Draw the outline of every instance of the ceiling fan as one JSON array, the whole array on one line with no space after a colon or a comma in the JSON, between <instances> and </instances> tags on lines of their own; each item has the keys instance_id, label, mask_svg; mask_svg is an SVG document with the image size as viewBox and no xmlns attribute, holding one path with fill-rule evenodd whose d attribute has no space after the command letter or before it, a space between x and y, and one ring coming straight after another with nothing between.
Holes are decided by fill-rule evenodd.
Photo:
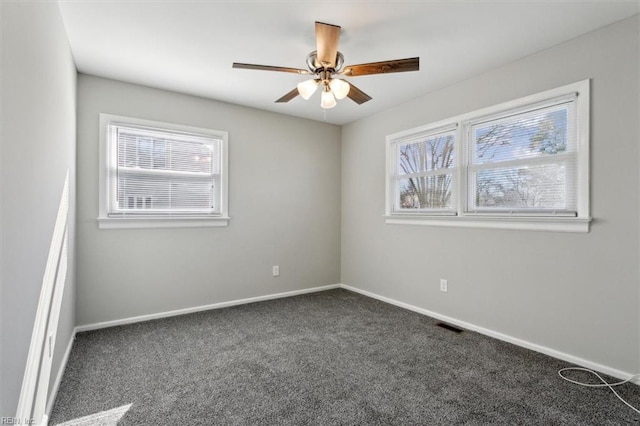
<instances>
[{"instance_id":1,"label":"ceiling fan","mask_svg":"<svg viewBox=\"0 0 640 426\"><path fill-rule=\"evenodd\" d=\"M316 49L307 56L306 63L308 70L296 68L240 63L233 63L233 68L273 71L295 73L303 75L314 75L312 79L301 82L292 90L274 102L281 103L288 102L299 95L306 100L320 87L322 88L321 107L326 109L334 107L337 103L336 101L348 97L358 104L362 104L372 99L371 97L346 80L337 77L340 76L353 77L365 75L412 71L419 71L419 57L344 66L344 56L338 50L338 45L341 28L342 27L315 21Z\"/></svg>"}]
</instances>

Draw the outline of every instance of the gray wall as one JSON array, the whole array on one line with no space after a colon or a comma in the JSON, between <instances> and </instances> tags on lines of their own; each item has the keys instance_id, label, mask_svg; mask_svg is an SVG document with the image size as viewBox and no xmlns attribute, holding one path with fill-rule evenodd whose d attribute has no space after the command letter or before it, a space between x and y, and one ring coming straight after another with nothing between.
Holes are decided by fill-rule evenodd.
<instances>
[{"instance_id":1,"label":"gray wall","mask_svg":"<svg viewBox=\"0 0 640 426\"><path fill-rule=\"evenodd\" d=\"M396 108L342 127L342 283L349 285L596 363L629 372L640 371L639 216L639 49L638 16L629 19L419 98ZM385 152L386 135L587 78L592 78L591 141L591 193L593 222L591 232L586 234L390 225L384 224ZM449 293L439 293L439 278L449 279Z\"/></svg>"},{"instance_id":2,"label":"gray wall","mask_svg":"<svg viewBox=\"0 0 640 426\"><path fill-rule=\"evenodd\" d=\"M74 323L74 254L75 138L76 73L57 3L45 2L28 2L12 3L2 2L2 210L1 309L0 416L15 416L44 271L66 173L70 172L71 209L69 220L70 262L52 370L52 381L56 375L72 334Z\"/></svg>"},{"instance_id":3,"label":"gray wall","mask_svg":"<svg viewBox=\"0 0 640 426\"><path fill-rule=\"evenodd\" d=\"M82 325L283 292L340 283L340 128L335 126L80 74L78 82L78 212L77 324ZM107 113L229 131L229 226L221 228L199 228L98 230L98 173L99 113ZM280 265L280 277L274 278L271 274L273 265Z\"/></svg>"}]
</instances>

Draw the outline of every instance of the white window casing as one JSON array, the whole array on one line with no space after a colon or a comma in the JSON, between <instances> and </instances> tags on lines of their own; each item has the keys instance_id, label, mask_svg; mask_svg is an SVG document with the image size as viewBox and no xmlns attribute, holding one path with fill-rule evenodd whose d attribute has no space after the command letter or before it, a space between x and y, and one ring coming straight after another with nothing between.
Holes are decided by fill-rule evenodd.
<instances>
[{"instance_id":1,"label":"white window casing","mask_svg":"<svg viewBox=\"0 0 640 426\"><path fill-rule=\"evenodd\" d=\"M591 219L589 212L589 79L387 136L386 163L385 221L390 224L469 227L555 231L562 232L588 232ZM421 151L405 147L445 135L454 143L450 148L454 155L445 172L451 177L445 181L447 204L434 205L427 200L442 197L442 184L419 184L418 179L441 174L443 170L425 170L411 165L427 163L437 150ZM412 206L411 195L420 192Z\"/></svg>"},{"instance_id":2,"label":"white window casing","mask_svg":"<svg viewBox=\"0 0 640 426\"><path fill-rule=\"evenodd\" d=\"M228 224L228 132L106 114L100 114L100 163L99 212L98 223L100 228L127 228L224 226Z\"/></svg>"}]
</instances>

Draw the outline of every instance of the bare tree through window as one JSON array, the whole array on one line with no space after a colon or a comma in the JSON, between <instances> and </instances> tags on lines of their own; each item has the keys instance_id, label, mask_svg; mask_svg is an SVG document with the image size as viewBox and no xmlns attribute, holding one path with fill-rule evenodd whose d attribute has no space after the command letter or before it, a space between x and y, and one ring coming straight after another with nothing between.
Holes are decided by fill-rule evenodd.
<instances>
[{"instance_id":1,"label":"bare tree through window","mask_svg":"<svg viewBox=\"0 0 640 426\"><path fill-rule=\"evenodd\" d=\"M400 208L405 209L417 208L426 209L434 209L449 208L451 204L451 193L452 177L451 170L454 165L454 134L447 134L432 137L422 141L409 143L399 146L399 174L409 176L399 179L399 200Z\"/></svg>"}]
</instances>

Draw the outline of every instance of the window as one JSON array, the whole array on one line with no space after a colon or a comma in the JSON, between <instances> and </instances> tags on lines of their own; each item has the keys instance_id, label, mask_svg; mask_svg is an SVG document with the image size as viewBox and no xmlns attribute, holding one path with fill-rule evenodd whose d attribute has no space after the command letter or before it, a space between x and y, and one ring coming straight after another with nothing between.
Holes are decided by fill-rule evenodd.
<instances>
[{"instance_id":1,"label":"window","mask_svg":"<svg viewBox=\"0 0 640 426\"><path fill-rule=\"evenodd\" d=\"M438 129L399 140L395 145L396 155L395 173L393 177L394 185L398 195L395 199L394 212L454 213L454 200L452 194L455 166L455 150L454 146L455 136L454 128L450 129Z\"/></svg>"},{"instance_id":2,"label":"window","mask_svg":"<svg viewBox=\"0 0 640 426\"><path fill-rule=\"evenodd\" d=\"M387 137L387 194L386 211L387 223L480 227L587 232L590 220L588 171L589 159L589 80L541 93Z\"/></svg>"},{"instance_id":3,"label":"window","mask_svg":"<svg viewBox=\"0 0 640 426\"><path fill-rule=\"evenodd\" d=\"M99 224L101 228L203 226L224 226L228 224L227 209L227 133L223 132L110 115L101 113L101 148L100 209Z\"/></svg>"}]
</instances>

